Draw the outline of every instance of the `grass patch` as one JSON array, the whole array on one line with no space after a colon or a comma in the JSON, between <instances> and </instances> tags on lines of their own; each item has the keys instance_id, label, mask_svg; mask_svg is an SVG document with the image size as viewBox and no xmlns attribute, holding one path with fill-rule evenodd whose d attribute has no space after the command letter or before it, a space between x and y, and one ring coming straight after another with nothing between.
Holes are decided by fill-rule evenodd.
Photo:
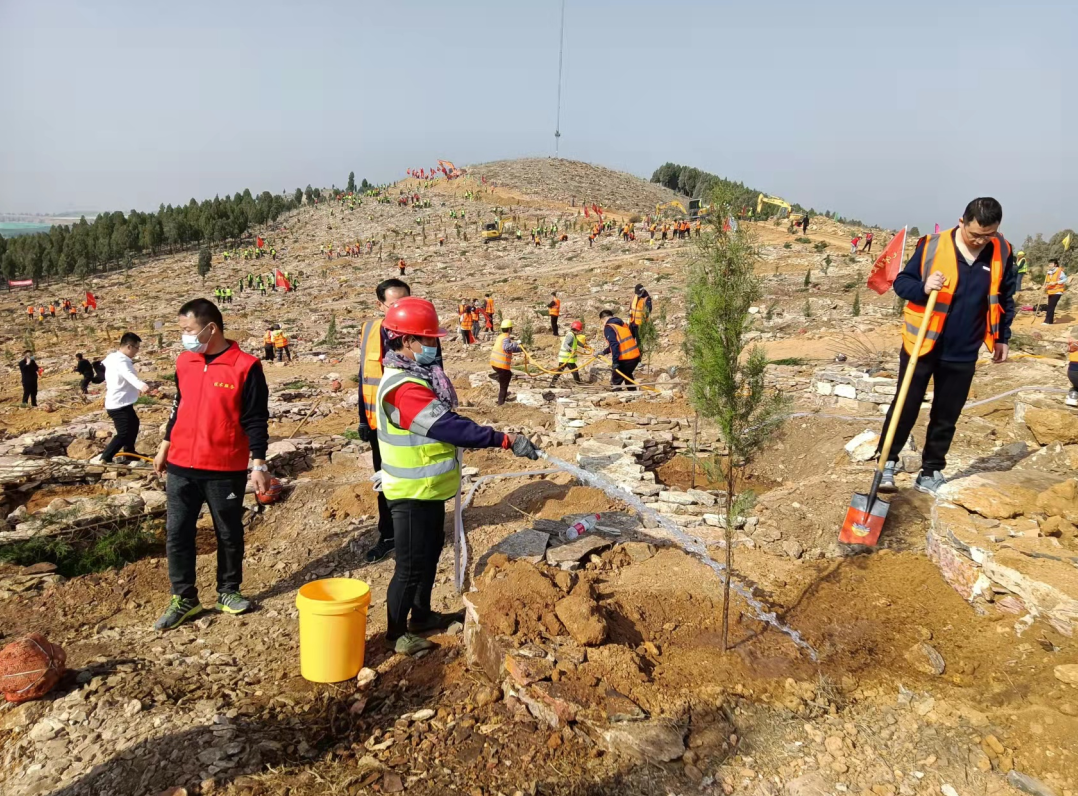
<instances>
[{"instance_id":1,"label":"grass patch","mask_svg":"<svg viewBox=\"0 0 1078 796\"><path fill-rule=\"evenodd\" d=\"M152 524L144 522L115 529L86 543L80 543L61 536L37 537L29 540L13 543L0 548L0 561L22 566L48 562L56 565L58 573L68 578L101 571L131 563L162 547L157 533Z\"/></svg>"},{"instance_id":2,"label":"grass patch","mask_svg":"<svg viewBox=\"0 0 1078 796\"><path fill-rule=\"evenodd\" d=\"M798 357L789 357L769 361L769 364L796 366L808 364L806 359Z\"/></svg>"},{"instance_id":3,"label":"grass patch","mask_svg":"<svg viewBox=\"0 0 1078 796\"><path fill-rule=\"evenodd\" d=\"M309 382L302 380L297 380L283 385L283 389L288 390L299 390L304 389L310 386Z\"/></svg>"},{"instance_id":4,"label":"grass patch","mask_svg":"<svg viewBox=\"0 0 1078 796\"><path fill-rule=\"evenodd\" d=\"M802 236L795 239L795 242L801 244L810 244L812 243L811 239Z\"/></svg>"},{"instance_id":5,"label":"grass patch","mask_svg":"<svg viewBox=\"0 0 1078 796\"><path fill-rule=\"evenodd\" d=\"M360 440L360 436L358 430L349 428L346 428L342 434L343 437L349 440L356 441Z\"/></svg>"},{"instance_id":6,"label":"grass patch","mask_svg":"<svg viewBox=\"0 0 1078 796\"><path fill-rule=\"evenodd\" d=\"M135 405L142 406L155 406L161 404L160 400L148 395L141 395L136 399Z\"/></svg>"}]
</instances>

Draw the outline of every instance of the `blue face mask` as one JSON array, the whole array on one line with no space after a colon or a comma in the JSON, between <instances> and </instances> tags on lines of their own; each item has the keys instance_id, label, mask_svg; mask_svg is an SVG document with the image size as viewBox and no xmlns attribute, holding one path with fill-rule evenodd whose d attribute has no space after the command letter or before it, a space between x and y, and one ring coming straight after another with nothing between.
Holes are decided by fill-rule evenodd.
<instances>
[{"instance_id":1,"label":"blue face mask","mask_svg":"<svg viewBox=\"0 0 1078 796\"><path fill-rule=\"evenodd\" d=\"M426 366L430 366L437 360L438 350L437 346L430 346L422 345L422 351L416 354L415 360L419 365Z\"/></svg>"}]
</instances>

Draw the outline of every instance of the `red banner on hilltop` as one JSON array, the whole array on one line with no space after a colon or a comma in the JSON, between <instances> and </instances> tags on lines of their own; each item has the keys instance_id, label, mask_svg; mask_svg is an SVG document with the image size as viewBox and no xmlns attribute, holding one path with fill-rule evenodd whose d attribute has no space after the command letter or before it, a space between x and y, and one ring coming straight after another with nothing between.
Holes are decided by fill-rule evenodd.
<instances>
[{"instance_id":1,"label":"red banner on hilltop","mask_svg":"<svg viewBox=\"0 0 1078 796\"><path fill-rule=\"evenodd\" d=\"M291 291L292 287L290 282L280 270L276 268L276 286L284 288L286 292Z\"/></svg>"},{"instance_id":2,"label":"red banner on hilltop","mask_svg":"<svg viewBox=\"0 0 1078 796\"><path fill-rule=\"evenodd\" d=\"M902 266L907 232L905 228L894 237L876 260L870 272L867 282L868 287L881 295L885 294L890 289Z\"/></svg>"},{"instance_id":3,"label":"red banner on hilltop","mask_svg":"<svg viewBox=\"0 0 1078 796\"><path fill-rule=\"evenodd\" d=\"M86 305L90 308L96 310L97 308L97 302L95 296L90 292L86 292Z\"/></svg>"},{"instance_id":4,"label":"red banner on hilltop","mask_svg":"<svg viewBox=\"0 0 1078 796\"><path fill-rule=\"evenodd\" d=\"M24 279L22 280L8 280L9 289L15 288L30 287L34 286L34 279Z\"/></svg>"}]
</instances>

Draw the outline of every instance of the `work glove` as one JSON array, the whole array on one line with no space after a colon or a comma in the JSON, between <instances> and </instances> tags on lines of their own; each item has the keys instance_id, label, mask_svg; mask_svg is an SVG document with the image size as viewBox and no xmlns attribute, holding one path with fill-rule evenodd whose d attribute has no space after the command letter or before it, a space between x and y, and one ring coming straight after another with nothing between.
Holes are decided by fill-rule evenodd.
<instances>
[{"instance_id":1,"label":"work glove","mask_svg":"<svg viewBox=\"0 0 1078 796\"><path fill-rule=\"evenodd\" d=\"M519 457L525 457L531 460L537 460L539 457L539 451L527 437L518 434L515 439L512 446L512 450L515 455Z\"/></svg>"},{"instance_id":2,"label":"work glove","mask_svg":"<svg viewBox=\"0 0 1078 796\"><path fill-rule=\"evenodd\" d=\"M359 439L364 442L370 442L372 435L372 430L368 427L360 425L358 429Z\"/></svg>"}]
</instances>

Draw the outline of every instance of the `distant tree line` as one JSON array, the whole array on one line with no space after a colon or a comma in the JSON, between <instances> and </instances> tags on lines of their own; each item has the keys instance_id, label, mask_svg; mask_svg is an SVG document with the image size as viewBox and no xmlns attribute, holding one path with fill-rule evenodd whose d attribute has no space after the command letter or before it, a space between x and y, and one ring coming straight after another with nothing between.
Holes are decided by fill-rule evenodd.
<instances>
[{"instance_id":1,"label":"distant tree line","mask_svg":"<svg viewBox=\"0 0 1078 796\"><path fill-rule=\"evenodd\" d=\"M114 264L128 266L133 255L146 253L153 255L166 248L170 252L191 246L206 245L242 237L250 227L270 222L307 201L321 197L321 190L308 185L306 189L297 188L292 196L275 195L265 190L256 197L248 190L223 199L219 197L199 203L194 198L184 206L161 205L156 213L143 213L133 209L126 216L120 211L99 214L91 224L83 217L73 225L55 225L47 232L5 239L0 235L0 271L5 279L87 277Z\"/></svg>"},{"instance_id":2,"label":"distant tree line","mask_svg":"<svg viewBox=\"0 0 1078 796\"><path fill-rule=\"evenodd\" d=\"M724 199L730 196L734 208L751 207L755 213L758 196L765 191L745 186L743 182L735 182L701 170L696 168L668 162L656 169L651 178L651 183L657 183L691 198L700 198L707 203L717 187L722 187ZM863 221L844 217L828 209L821 214L840 223L856 226L867 226ZM778 213L779 209L773 205L765 205L757 217L768 218ZM794 212L805 213L807 209L795 202L790 202ZM811 217L820 214L813 208L808 208L807 211Z\"/></svg>"},{"instance_id":3,"label":"distant tree line","mask_svg":"<svg viewBox=\"0 0 1078 796\"><path fill-rule=\"evenodd\" d=\"M1024 250L1031 271L1037 279L1043 280L1048 261L1052 259L1058 260L1068 274L1073 275L1078 265L1078 234L1070 229L1064 229L1052 235L1049 239L1045 240L1042 233L1027 237L1022 247L1015 246L1016 250ZM1072 237L1068 250L1064 251L1063 245L1064 239L1068 236Z\"/></svg>"}]
</instances>

